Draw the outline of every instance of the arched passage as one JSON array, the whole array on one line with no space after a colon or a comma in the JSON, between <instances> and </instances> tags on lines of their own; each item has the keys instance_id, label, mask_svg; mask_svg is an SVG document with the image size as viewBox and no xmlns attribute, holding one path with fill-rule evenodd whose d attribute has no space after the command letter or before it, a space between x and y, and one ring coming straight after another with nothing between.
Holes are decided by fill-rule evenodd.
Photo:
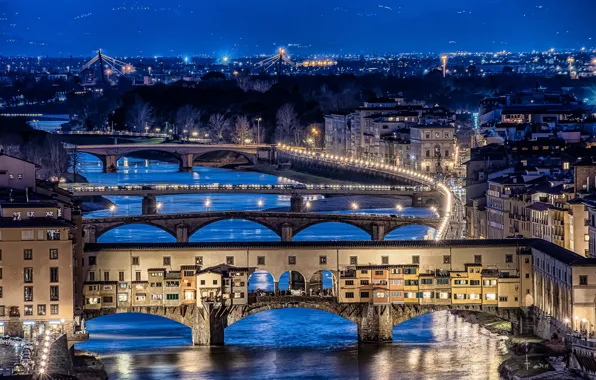
<instances>
[{"instance_id":1,"label":"arched passage","mask_svg":"<svg viewBox=\"0 0 596 380\"><path fill-rule=\"evenodd\" d=\"M165 243L172 242L176 242L176 237L159 227L147 224L129 224L127 225L123 225L117 226L106 231L96 240L100 243L117 242L137 242L148 241Z\"/></svg>"},{"instance_id":2,"label":"arched passage","mask_svg":"<svg viewBox=\"0 0 596 380\"><path fill-rule=\"evenodd\" d=\"M76 165L78 173L101 173L104 171L105 161L105 156L97 155L91 153L81 152L74 152L70 151L69 154L70 163L69 161L69 171L73 172L73 165Z\"/></svg>"},{"instance_id":3,"label":"arched passage","mask_svg":"<svg viewBox=\"0 0 596 380\"><path fill-rule=\"evenodd\" d=\"M385 236L385 240L422 240L426 238L434 239L436 235L436 229L427 226L421 225L408 225L396 228L390 231Z\"/></svg>"},{"instance_id":4,"label":"arched passage","mask_svg":"<svg viewBox=\"0 0 596 380\"><path fill-rule=\"evenodd\" d=\"M287 271L282 274L279 279L279 289L280 295L304 295L306 292L306 279L304 275L297 271Z\"/></svg>"},{"instance_id":5,"label":"arched passage","mask_svg":"<svg viewBox=\"0 0 596 380\"><path fill-rule=\"evenodd\" d=\"M152 149L145 149L124 154L116 158L119 167L125 166L124 158L158 161L177 164L179 168L182 163L181 157L176 153L171 152L156 148Z\"/></svg>"},{"instance_id":6,"label":"arched passage","mask_svg":"<svg viewBox=\"0 0 596 380\"><path fill-rule=\"evenodd\" d=\"M325 270L319 270L313 274L309 281L309 295L316 296L336 296L337 292L337 288L338 284L335 275L331 271Z\"/></svg>"},{"instance_id":7,"label":"arched passage","mask_svg":"<svg viewBox=\"0 0 596 380\"><path fill-rule=\"evenodd\" d=\"M249 293L255 293L258 295L272 294L275 289L275 279L271 273L267 271L263 270L257 270L252 273L248 280L248 289Z\"/></svg>"},{"instance_id":8,"label":"arched passage","mask_svg":"<svg viewBox=\"0 0 596 380\"><path fill-rule=\"evenodd\" d=\"M311 225L301 230L294 234L293 241L338 241L361 240L370 240L371 238L370 234L359 227L347 223L337 222L322 222Z\"/></svg>"},{"instance_id":9,"label":"arched passage","mask_svg":"<svg viewBox=\"0 0 596 380\"><path fill-rule=\"evenodd\" d=\"M197 230L190 232L190 242L223 241L280 241L280 237L268 227L253 221L238 219L228 219L224 220L217 220L202 226Z\"/></svg>"}]
</instances>

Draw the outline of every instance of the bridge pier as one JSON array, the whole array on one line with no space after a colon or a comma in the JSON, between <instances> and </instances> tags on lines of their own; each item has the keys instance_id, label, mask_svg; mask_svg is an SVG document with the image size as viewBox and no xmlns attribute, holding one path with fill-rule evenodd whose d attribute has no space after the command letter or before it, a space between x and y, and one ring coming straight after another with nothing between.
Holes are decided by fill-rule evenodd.
<instances>
[{"instance_id":1,"label":"bridge pier","mask_svg":"<svg viewBox=\"0 0 596 380\"><path fill-rule=\"evenodd\" d=\"M279 295L279 281L274 281L274 295L277 296Z\"/></svg>"},{"instance_id":2,"label":"bridge pier","mask_svg":"<svg viewBox=\"0 0 596 380\"><path fill-rule=\"evenodd\" d=\"M190 153L186 153L184 154L180 154L180 164L179 171L182 172L193 172L194 154Z\"/></svg>"},{"instance_id":3,"label":"bridge pier","mask_svg":"<svg viewBox=\"0 0 596 380\"><path fill-rule=\"evenodd\" d=\"M188 226L183 224L181 224L176 226L176 242L181 243L185 243L189 241L188 230Z\"/></svg>"},{"instance_id":4,"label":"bridge pier","mask_svg":"<svg viewBox=\"0 0 596 380\"><path fill-rule=\"evenodd\" d=\"M142 215L153 215L157 213L157 201L155 196L153 195L144 195L142 201Z\"/></svg>"},{"instance_id":5,"label":"bridge pier","mask_svg":"<svg viewBox=\"0 0 596 380\"><path fill-rule=\"evenodd\" d=\"M111 173L113 173L117 171L117 165L118 157L114 155L107 155L105 159L104 166L104 172Z\"/></svg>"},{"instance_id":6,"label":"bridge pier","mask_svg":"<svg viewBox=\"0 0 596 380\"><path fill-rule=\"evenodd\" d=\"M368 303L358 323L358 341L365 343L383 343L392 341L392 332L393 324L391 312L391 306L375 306Z\"/></svg>"},{"instance_id":7,"label":"bridge pier","mask_svg":"<svg viewBox=\"0 0 596 380\"><path fill-rule=\"evenodd\" d=\"M385 225L376 223L374 223L372 228L372 232L371 237L373 241L383 241L385 237Z\"/></svg>"},{"instance_id":8,"label":"bridge pier","mask_svg":"<svg viewBox=\"0 0 596 380\"><path fill-rule=\"evenodd\" d=\"M292 194L291 199L291 204L290 211L299 213L304 212L304 201L302 196L296 194Z\"/></svg>"},{"instance_id":9,"label":"bridge pier","mask_svg":"<svg viewBox=\"0 0 596 380\"><path fill-rule=\"evenodd\" d=\"M291 242L293 238L293 229L291 225L287 223L284 223L281 228L281 241L284 242Z\"/></svg>"},{"instance_id":10,"label":"bridge pier","mask_svg":"<svg viewBox=\"0 0 596 380\"><path fill-rule=\"evenodd\" d=\"M202 312L198 312L192 330L193 345L206 346L211 346L224 345L224 331L227 318L227 312L221 313L220 308L215 308L213 305L207 304L202 308Z\"/></svg>"}]
</instances>

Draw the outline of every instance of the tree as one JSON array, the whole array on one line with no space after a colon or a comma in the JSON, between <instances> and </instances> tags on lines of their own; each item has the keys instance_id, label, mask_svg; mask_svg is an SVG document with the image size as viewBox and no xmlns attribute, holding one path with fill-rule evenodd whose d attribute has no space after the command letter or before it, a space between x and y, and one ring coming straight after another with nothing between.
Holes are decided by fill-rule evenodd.
<instances>
[{"instance_id":1,"label":"tree","mask_svg":"<svg viewBox=\"0 0 596 380\"><path fill-rule=\"evenodd\" d=\"M252 133L249 122L246 116L238 116L236 119L235 124L234 141L239 144L245 144L249 140L251 140Z\"/></svg>"},{"instance_id":2,"label":"tree","mask_svg":"<svg viewBox=\"0 0 596 380\"><path fill-rule=\"evenodd\" d=\"M286 143L291 141L295 144L298 145L300 141L296 139L296 132L298 128L297 114L294 110L294 107L290 104L284 104L278 111L276 117L276 137L278 142L282 142Z\"/></svg>"},{"instance_id":3,"label":"tree","mask_svg":"<svg viewBox=\"0 0 596 380\"><path fill-rule=\"evenodd\" d=\"M138 96L137 96L134 103L130 108L128 113L128 117L129 123L133 125L133 129L140 129L142 132L146 126L153 121L153 108L149 104L145 102Z\"/></svg>"},{"instance_id":4,"label":"tree","mask_svg":"<svg viewBox=\"0 0 596 380\"><path fill-rule=\"evenodd\" d=\"M225 115L217 113L210 116L208 124L209 126L211 136L219 143L226 141L226 134L228 133L229 123L229 119Z\"/></svg>"},{"instance_id":5,"label":"tree","mask_svg":"<svg viewBox=\"0 0 596 380\"><path fill-rule=\"evenodd\" d=\"M200 128L201 122L202 112L194 107L190 105L185 105L177 110L175 118L175 124L177 129L176 134L180 134L181 131L185 130L189 131L194 130Z\"/></svg>"}]
</instances>

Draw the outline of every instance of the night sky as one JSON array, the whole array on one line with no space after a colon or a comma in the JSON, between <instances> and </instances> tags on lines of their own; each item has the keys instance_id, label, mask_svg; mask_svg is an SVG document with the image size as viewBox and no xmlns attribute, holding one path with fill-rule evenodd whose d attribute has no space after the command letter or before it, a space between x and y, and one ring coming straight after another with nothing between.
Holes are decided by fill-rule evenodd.
<instances>
[{"instance_id":1,"label":"night sky","mask_svg":"<svg viewBox=\"0 0 596 380\"><path fill-rule=\"evenodd\" d=\"M93 50L103 48L109 55L128 56L178 56L208 54L212 56L238 56L259 53L272 53L277 45L298 44L305 47L289 49L293 54L322 53L365 53L476 51L518 51L596 47L596 24L592 21L596 10L596 0L286 0L145 0L135 1L111 0L0 0L0 55L39 55L46 56L91 55Z\"/></svg>"}]
</instances>

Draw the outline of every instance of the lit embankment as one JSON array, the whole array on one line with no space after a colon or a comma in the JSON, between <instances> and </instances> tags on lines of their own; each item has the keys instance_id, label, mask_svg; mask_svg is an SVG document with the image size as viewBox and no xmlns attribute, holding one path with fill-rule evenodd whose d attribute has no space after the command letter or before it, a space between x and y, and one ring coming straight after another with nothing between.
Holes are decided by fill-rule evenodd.
<instances>
[{"instance_id":1,"label":"lit embankment","mask_svg":"<svg viewBox=\"0 0 596 380\"><path fill-rule=\"evenodd\" d=\"M448 186L426 174L406 169L393 165L376 162L360 159L351 158L319 152L308 151L303 148L298 148L280 144L275 147L285 154L295 156L300 158L326 162L361 170L364 169L374 172L378 172L392 175L396 177L403 178L423 184L435 187L444 195L446 201L444 206L443 215L443 219L437 231L436 240L444 239L447 233L449 224L456 205L454 199L452 192Z\"/></svg>"}]
</instances>

